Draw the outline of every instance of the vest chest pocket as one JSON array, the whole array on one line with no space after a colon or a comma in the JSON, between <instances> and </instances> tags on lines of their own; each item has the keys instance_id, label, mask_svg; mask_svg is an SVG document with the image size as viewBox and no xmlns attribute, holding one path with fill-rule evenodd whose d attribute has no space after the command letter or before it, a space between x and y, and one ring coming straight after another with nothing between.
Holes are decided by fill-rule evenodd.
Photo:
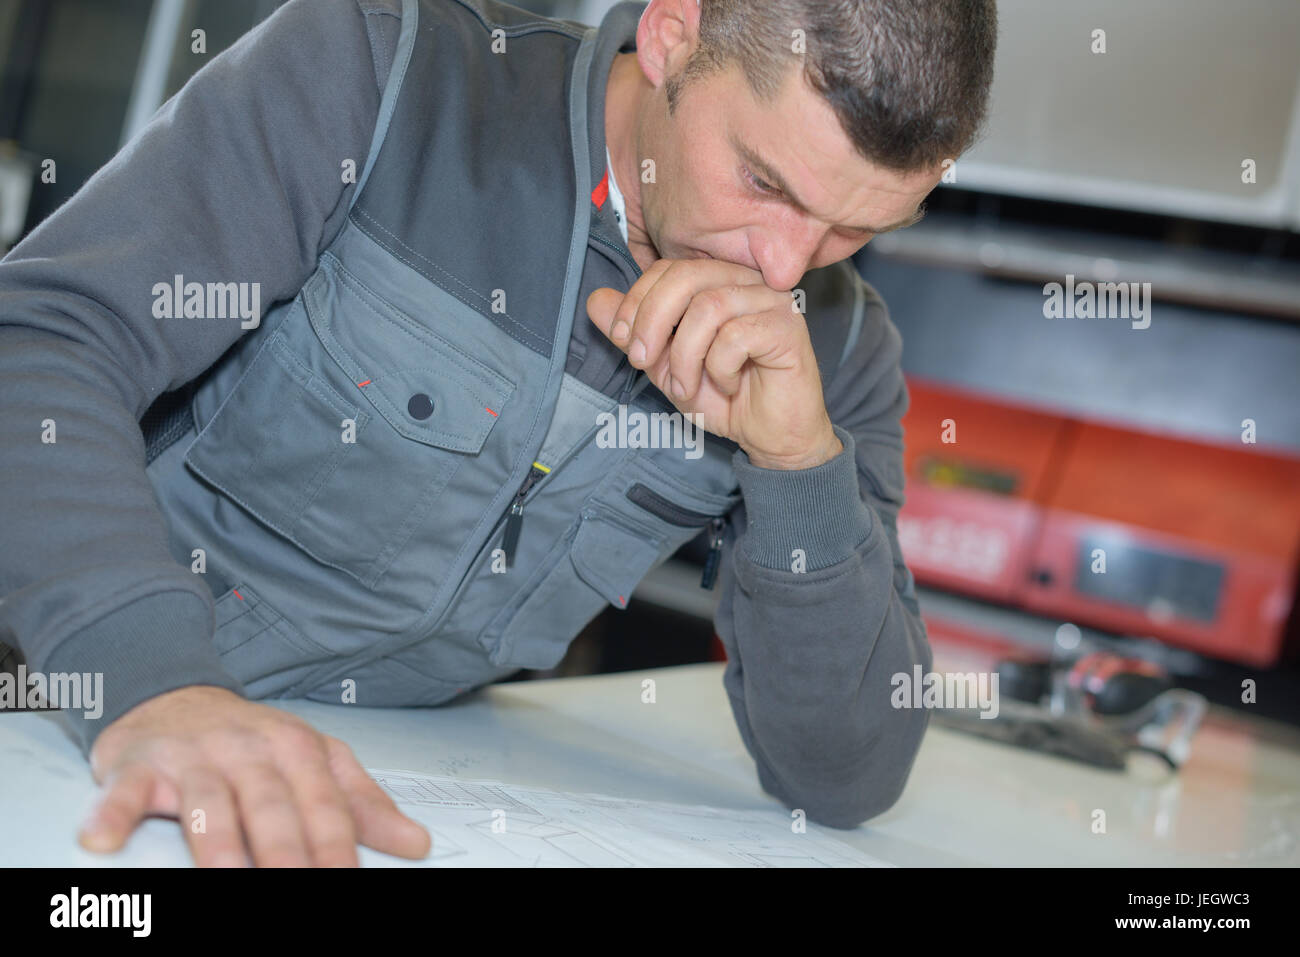
<instances>
[{"instance_id":1,"label":"vest chest pocket","mask_svg":"<svg viewBox=\"0 0 1300 957\"><path fill-rule=\"evenodd\" d=\"M475 462L515 389L511 381L422 324L383 301L327 254L288 312L190 448L184 460L192 470L259 520L320 562L347 573L368 588L380 590L386 575L401 566L402 597L417 605L431 594L447 558L436 551L445 536L416 534L438 516L434 504L458 470ZM484 496L491 493L491 477L484 477ZM467 513L476 503L459 502Z\"/></svg>"}]
</instances>

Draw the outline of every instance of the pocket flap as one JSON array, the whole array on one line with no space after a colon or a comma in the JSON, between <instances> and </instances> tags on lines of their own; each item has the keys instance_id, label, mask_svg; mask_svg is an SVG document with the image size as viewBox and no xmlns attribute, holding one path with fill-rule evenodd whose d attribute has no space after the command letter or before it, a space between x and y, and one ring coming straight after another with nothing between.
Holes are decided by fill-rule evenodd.
<instances>
[{"instance_id":1,"label":"pocket flap","mask_svg":"<svg viewBox=\"0 0 1300 957\"><path fill-rule=\"evenodd\" d=\"M330 355L351 379L357 389L397 432L416 441L457 452L478 453L514 390L513 384L494 370L374 294L330 256L322 256L322 266L304 289L304 300L311 325Z\"/></svg>"},{"instance_id":2,"label":"pocket flap","mask_svg":"<svg viewBox=\"0 0 1300 957\"><path fill-rule=\"evenodd\" d=\"M476 453L481 450L509 393L506 389L494 389L468 376L449 363L443 362L441 368L408 369L376 374L359 390L396 431L411 439L452 451Z\"/></svg>"},{"instance_id":3,"label":"pocket flap","mask_svg":"<svg viewBox=\"0 0 1300 957\"><path fill-rule=\"evenodd\" d=\"M625 608L635 588L655 564L660 552L660 544L646 534L633 531L599 513L585 513L570 550L571 561L579 576L610 603L620 608Z\"/></svg>"}]
</instances>

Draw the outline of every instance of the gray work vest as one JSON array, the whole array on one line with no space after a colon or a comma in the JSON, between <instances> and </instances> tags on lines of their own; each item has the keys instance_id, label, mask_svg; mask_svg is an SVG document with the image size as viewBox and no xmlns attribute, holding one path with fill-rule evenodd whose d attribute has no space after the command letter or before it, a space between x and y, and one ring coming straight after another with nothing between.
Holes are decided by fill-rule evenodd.
<instances>
[{"instance_id":1,"label":"gray work vest","mask_svg":"<svg viewBox=\"0 0 1300 957\"><path fill-rule=\"evenodd\" d=\"M378 125L344 225L295 299L274 307L200 382L189 405L195 431L163 448L148 465L178 561L190 566L195 549L203 548L216 608L215 644L225 666L254 697L304 697L336 703L352 687L358 705L433 705L522 668L547 668L559 662L572 638L605 607L624 607L644 574L741 502L728 443L711 438L696 459L680 448L609 448L597 440L602 413L670 413L674 408L630 366L625 386L602 394L566 372L573 322L586 322L584 289L606 284L625 291L639 273L625 249L595 235L587 92L596 28L538 17L494 2L405 2L395 62L382 95ZM503 29L509 54L492 52L493 29Z\"/></svg>"}]
</instances>

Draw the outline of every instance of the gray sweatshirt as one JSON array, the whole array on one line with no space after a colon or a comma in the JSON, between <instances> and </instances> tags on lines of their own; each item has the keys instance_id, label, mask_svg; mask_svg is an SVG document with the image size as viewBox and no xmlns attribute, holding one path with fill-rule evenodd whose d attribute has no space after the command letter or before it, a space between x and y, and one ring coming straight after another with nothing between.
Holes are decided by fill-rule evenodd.
<instances>
[{"instance_id":1,"label":"gray sweatshirt","mask_svg":"<svg viewBox=\"0 0 1300 957\"><path fill-rule=\"evenodd\" d=\"M151 318L151 286L183 262L186 275L239 276L261 284L263 303L293 299L346 218L353 185L339 182L338 156L366 156L398 35L401 5L393 0L294 0L199 72L119 154L0 263L0 640L20 648L31 672L103 672L105 699L98 721L73 713L71 727L87 753L102 728L138 703L174 688L206 683L244 692L213 649L212 594L168 551L166 523L148 480L139 421L156 397L195 378L238 340L234 324L162 324ZM889 808L901 793L928 721L928 712L891 707L892 676L932 662L911 576L902 559L895 524L903 493L901 418L909 403L900 367L901 339L878 295L867 285L860 332L826 387L827 406L845 451L818 468L789 472L755 468L739 450L733 462L744 499L733 515L719 580L721 599L715 623L728 655L724 683L738 727L765 790L818 823L850 828ZM615 11L630 49L640 6L626 3ZM600 336L580 314L574 337ZM607 71L614 49L603 49L593 61ZM792 567L791 541L805 553L800 569Z\"/></svg>"}]
</instances>

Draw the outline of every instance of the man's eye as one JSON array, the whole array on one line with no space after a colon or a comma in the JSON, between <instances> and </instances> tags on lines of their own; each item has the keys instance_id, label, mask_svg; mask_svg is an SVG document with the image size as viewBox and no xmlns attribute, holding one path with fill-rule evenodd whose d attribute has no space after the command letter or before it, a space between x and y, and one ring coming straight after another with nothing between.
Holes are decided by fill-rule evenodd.
<instances>
[{"instance_id":1,"label":"man's eye","mask_svg":"<svg viewBox=\"0 0 1300 957\"><path fill-rule=\"evenodd\" d=\"M761 192L770 194L779 193L780 190L755 177L747 168L743 168L744 175L753 186Z\"/></svg>"}]
</instances>

